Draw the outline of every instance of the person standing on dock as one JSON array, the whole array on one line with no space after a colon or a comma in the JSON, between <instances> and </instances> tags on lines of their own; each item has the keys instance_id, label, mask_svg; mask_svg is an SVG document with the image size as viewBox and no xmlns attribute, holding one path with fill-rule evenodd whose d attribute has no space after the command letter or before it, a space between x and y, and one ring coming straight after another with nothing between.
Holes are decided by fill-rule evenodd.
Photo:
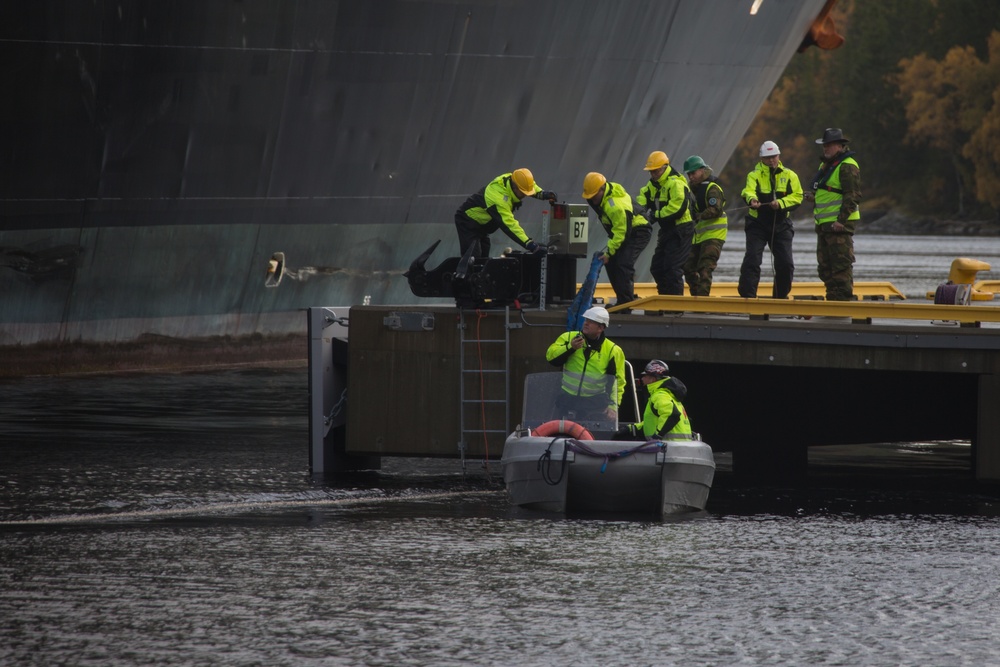
<instances>
[{"instance_id":1,"label":"person standing on dock","mask_svg":"<svg viewBox=\"0 0 1000 667\"><path fill-rule=\"evenodd\" d=\"M656 247L651 261L650 270L655 282L658 295L684 295L684 279L683 268L690 254L694 229L691 207L691 192L685 177L670 165L668 156L662 151L654 151L649 155L644 170L649 172L649 182L642 187L635 202L646 211L646 215L650 221L659 223Z\"/></svg>"},{"instance_id":2,"label":"person standing on dock","mask_svg":"<svg viewBox=\"0 0 1000 667\"><path fill-rule=\"evenodd\" d=\"M621 348L605 336L605 330L610 322L610 315L604 307L596 306L589 309L583 314L584 322L581 331L569 331L560 335L548 348L546 358L549 363L562 369L562 392L557 400L558 418L593 419L595 415L612 420L617 419L618 408L624 395L625 385L625 356ZM609 392L609 376L615 380L614 393Z\"/></svg>"},{"instance_id":3,"label":"person standing on dock","mask_svg":"<svg viewBox=\"0 0 1000 667\"><path fill-rule=\"evenodd\" d=\"M692 155L685 160L683 168L687 176L694 198L694 208L692 215L694 226L691 253L684 265L684 274L691 296L709 296L714 272L727 236L728 224L725 195L712 170L700 156Z\"/></svg>"},{"instance_id":4,"label":"person standing on dock","mask_svg":"<svg viewBox=\"0 0 1000 667\"><path fill-rule=\"evenodd\" d=\"M601 224L609 238L608 245L601 258L605 266L609 281L616 295L616 305L621 305L639 299L634 290L635 263L651 239L651 229L647 220L633 211L632 199L624 187L616 183L609 183L604 175L597 172L589 172L584 180L582 196L597 214Z\"/></svg>"},{"instance_id":5,"label":"person standing on dock","mask_svg":"<svg viewBox=\"0 0 1000 667\"><path fill-rule=\"evenodd\" d=\"M463 258L474 245L473 257L484 258L489 256L491 246L490 233L500 229L519 245L532 253L544 253L547 248L531 240L513 215L527 197L556 202L557 196L554 192L543 190L536 184L531 171L523 167L509 173L502 174L467 199L455 213L455 222L460 244L460 251Z\"/></svg>"},{"instance_id":6,"label":"person standing on dock","mask_svg":"<svg viewBox=\"0 0 1000 667\"><path fill-rule=\"evenodd\" d=\"M655 358L646 365L640 379L649 394L641 423L624 425L619 428L617 439L646 440L671 440L692 439L692 432L690 422L682 401L686 398L687 390L683 382L669 375L668 364Z\"/></svg>"},{"instance_id":7,"label":"person standing on dock","mask_svg":"<svg viewBox=\"0 0 1000 667\"><path fill-rule=\"evenodd\" d=\"M860 215L861 185L860 170L853 151L848 150L849 141L840 128L827 128L821 138L815 141L822 146L822 158L819 170L814 178L809 198L814 200L814 216L816 225L818 273L826 288L826 301L853 301L853 265L855 261L853 238Z\"/></svg>"},{"instance_id":8,"label":"person standing on dock","mask_svg":"<svg viewBox=\"0 0 1000 667\"><path fill-rule=\"evenodd\" d=\"M745 219L746 250L742 264L738 287L739 295L744 298L756 298L764 247L769 247L774 264L773 298L784 299L790 294L794 271L792 244L794 231L789 214L803 202L803 192L798 175L781 163L779 146L773 141L764 141L760 148L758 165L748 175L742 195L749 207Z\"/></svg>"}]
</instances>

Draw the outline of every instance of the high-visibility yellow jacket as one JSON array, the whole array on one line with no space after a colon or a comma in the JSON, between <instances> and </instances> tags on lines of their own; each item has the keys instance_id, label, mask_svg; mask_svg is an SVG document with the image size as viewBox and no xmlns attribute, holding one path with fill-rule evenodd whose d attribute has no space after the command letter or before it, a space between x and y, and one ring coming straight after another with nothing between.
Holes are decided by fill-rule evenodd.
<instances>
[{"instance_id":1,"label":"high-visibility yellow jacket","mask_svg":"<svg viewBox=\"0 0 1000 667\"><path fill-rule=\"evenodd\" d=\"M569 331L560 335L549 347L545 358L552 364L563 368L562 389L573 396L594 396L606 392L606 376L611 375L616 379L616 394L609 397L609 406L617 410L624 395L625 383L625 357L621 348L602 334L596 341L591 341L585 337L586 345L577 351L571 347L571 341L578 335L584 335L579 331Z\"/></svg>"},{"instance_id":2,"label":"high-visibility yellow jacket","mask_svg":"<svg viewBox=\"0 0 1000 667\"><path fill-rule=\"evenodd\" d=\"M505 173L495 178L482 189L468 198L458 210L457 214L461 215L470 223L478 224L484 233L491 233L499 229L524 248L531 240L513 214L522 204L511 181L511 173ZM543 190L535 183L535 194L539 193Z\"/></svg>"},{"instance_id":3,"label":"high-visibility yellow jacket","mask_svg":"<svg viewBox=\"0 0 1000 667\"><path fill-rule=\"evenodd\" d=\"M748 204L754 199L765 205L776 200L779 204L779 209L775 210L766 205L758 209L748 209L747 217L769 223L781 222L788 218L788 213L798 207L803 202L803 192L799 177L779 161L778 166L773 169L761 162L757 163L755 169L748 174L745 187L741 194Z\"/></svg>"},{"instance_id":4,"label":"high-visibility yellow jacket","mask_svg":"<svg viewBox=\"0 0 1000 667\"><path fill-rule=\"evenodd\" d=\"M643 216L634 213L631 196L627 192L624 187L617 183L606 183L604 187L604 195L599 205L592 207L598 215L602 226L609 237L608 246L608 255L613 256L630 233L633 228L649 224Z\"/></svg>"},{"instance_id":5,"label":"high-visibility yellow jacket","mask_svg":"<svg viewBox=\"0 0 1000 667\"><path fill-rule=\"evenodd\" d=\"M651 222L658 221L662 224L674 223L678 225L691 222L693 217L690 208L691 192L686 178L672 167L668 165L664 172L658 179L648 181L641 189L636 198L637 205L648 209Z\"/></svg>"},{"instance_id":6,"label":"high-visibility yellow jacket","mask_svg":"<svg viewBox=\"0 0 1000 667\"><path fill-rule=\"evenodd\" d=\"M647 387L649 398L645 407L642 425L643 434L646 438L677 439L690 439L692 435L691 425L681 400L686 394L686 388L680 380L671 377L650 383Z\"/></svg>"},{"instance_id":7,"label":"high-visibility yellow jacket","mask_svg":"<svg viewBox=\"0 0 1000 667\"><path fill-rule=\"evenodd\" d=\"M822 164L820 173L824 176L816 181L814 217L817 225L836 222L840 216L845 203L845 194L841 180L841 168L845 165L850 165L859 171L859 166L853 157L848 156L837 162L828 176L824 173ZM855 222L860 219L860 210L856 201L847 201L848 209L853 208L841 221L853 234Z\"/></svg>"}]
</instances>

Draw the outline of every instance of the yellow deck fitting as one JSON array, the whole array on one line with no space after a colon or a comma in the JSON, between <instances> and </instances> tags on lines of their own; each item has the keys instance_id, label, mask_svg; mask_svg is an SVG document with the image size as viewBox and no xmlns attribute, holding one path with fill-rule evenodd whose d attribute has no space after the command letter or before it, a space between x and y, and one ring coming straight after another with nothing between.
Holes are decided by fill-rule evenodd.
<instances>
[{"instance_id":1,"label":"yellow deck fitting","mask_svg":"<svg viewBox=\"0 0 1000 667\"><path fill-rule=\"evenodd\" d=\"M979 271L990 271L990 264L977 260L966 258L955 258L951 265L948 278L948 282L955 284L973 284Z\"/></svg>"},{"instance_id":2,"label":"yellow deck fitting","mask_svg":"<svg viewBox=\"0 0 1000 667\"><path fill-rule=\"evenodd\" d=\"M977 273L981 271L989 271L991 267L989 263L969 258L955 258L952 263L949 272L947 284L966 285L972 285L970 297L971 301L988 301L994 298L996 292L1000 291L1000 281L986 280L976 281ZM928 291L926 294L928 299L934 299L937 291Z\"/></svg>"},{"instance_id":3,"label":"yellow deck fitting","mask_svg":"<svg viewBox=\"0 0 1000 667\"><path fill-rule=\"evenodd\" d=\"M973 294L980 292L986 294L993 294L995 297L995 293L1000 292L1000 280L978 280L973 286Z\"/></svg>"}]
</instances>

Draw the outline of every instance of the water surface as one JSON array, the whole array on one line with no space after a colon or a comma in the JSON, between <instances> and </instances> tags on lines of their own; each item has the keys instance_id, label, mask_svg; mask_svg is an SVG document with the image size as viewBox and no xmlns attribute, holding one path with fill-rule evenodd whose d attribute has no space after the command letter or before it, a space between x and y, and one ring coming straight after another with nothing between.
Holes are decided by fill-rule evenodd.
<instances>
[{"instance_id":1,"label":"water surface","mask_svg":"<svg viewBox=\"0 0 1000 667\"><path fill-rule=\"evenodd\" d=\"M34 665L550 665L554 664L743 665L982 665L998 663L1000 493L970 481L967 443L924 443L828 449L814 453L811 482L795 488L740 485L728 471L728 454L719 454L720 473L706 512L664 523L649 517L542 515L510 508L499 484L497 467L467 462L387 459L385 471L336 484L312 479L307 472L305 371L293 369L196 374L26 379L0 385L5 433L0 458L0 663Z\"/></svg>"},{"instance_id":2,"label":"water surface","mask_svg":"<svg viewBox=\"0 0 1000 667\"><path fill-rule=\"evenodd\" d=\"M510 508L500 485L498 463L387 459L382 472L338 481L313 479L308 473L306 372L297 368L209 373L27 378L0 385L0 664L37 665L965 665L1000 665L1000 490L972 480L968 442L904 443L813 449L808 481L796 486L764 486L733 478L728 453L718 454L719 472L706 511L666 523L649 517L543 515ZM919 296L944 281L952 258L967 255L1000 267L1000 239L858 236L857 280L891 280L909 296ZM742 255L742 232L734 232L723 253L718 280L735 280ZM812 235L798 233L795 244L798 279L815 280Z\"/></svg>"}]
</instances>

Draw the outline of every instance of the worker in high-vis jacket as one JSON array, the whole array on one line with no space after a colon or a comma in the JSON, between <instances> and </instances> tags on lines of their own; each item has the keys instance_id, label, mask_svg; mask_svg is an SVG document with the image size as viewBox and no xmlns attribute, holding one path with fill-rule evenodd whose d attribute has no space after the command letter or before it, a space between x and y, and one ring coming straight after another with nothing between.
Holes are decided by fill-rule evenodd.
<instances>
[{"instance_id":1,"label":"worker in high-vis jacket","mask_svg":"<svg viewBox=\"0 0 1000 667\"><path fill-rule=\"evenodd\" d=\"M709 296L714 273L727 236L728 220L725 209L726 201L722 187L713 175L712 168L706 164L701 156L693 155L685 160L683 168L688 178L694 198L692 215L694 226L691 253L683 268L685 277L691 296Z\"/></svg>"},{"instance_id":2,"label":"worker in high-vis jacket","mask_svg":"<svg viewBox=\"0 0 1000 667\"><path fill-rule=\"evenodd\" d=\"M610 316L605 308L596 305L583 313L584 322L580 331L568 331L560 335L548 348L546 358L549 363L562 369L561 391L556 406L559 414L555 417L569 419L599 419L616 420L625 389L625 358L623 350L605 335L605 331L610 322Z\"/></svg>"},{"instance_id":3,"label":"worker in high-vis jacket","mask_svg":"<svg viewBox=\"0 0 1000 667\"><path fill-rule=\"evenodd\" d=\"M849 141L840 128L827 128L821 138L815 142L822 145L822 159L820 167L813 180L811 196L815 203L814 216L816 226L818 273L826 288L826 301L845 301L853 299L853 265L855 261L853 238L860 215L861 185L860 170L853 151L848 150Z\"/></svg>"},{"instance_id":4,"label":"worker in high-vis jacket","mask_svg":"<svg viewBox=\"0 0 1000 667\"><path fill-rule=\"evenodd\" d=\"M740 272L738 287L739 295L744 298L756 298L760 279L762 258L765 245L770 248L774 264L773 298L782 299L787 298L790 292L794 273L794 262L792 245L794 234L790 213L803 202L803 192L798 175L783 165L780 159L780 149L775 142L768 140L760 146L758 165L748 174L742 195L748 206L745 222L746 249Z\"/></svg>"},{"instance_id":5,"label":"worker in high-vis jacket","mask_svg":"<svg viewBox=\"0 0 1000 667\"><path fill-rule=\"evenodd\" d=\"M647 220L633 211L632 199L624 187L617 183L609 183L603 173L589 172L584 179L582 196L596 213L609 239L601 258L605 266L609 281L616 295L616 306L634 301L639 298L634 291L635 262L648 244L651 237L651 229Z\"/></svg>"},{"instance_id":6,"label":"worker in high-vis jacket","mask_svg":"<svg viewBox=\"0 0 1000 667\"><path fill-rule=\"evenodd\" d=\"M670 165L668 156L662 151L654 151L648 157L644 170L649 172L649 182L642 187L636 198L637 206L643 209L650 223L659 223L656 244L650 266L650 271L655 282L658 295L684 295L683 268L690 254L694 229L690 207L691 193L686 178Z\"/></svg>"},{"instance_id":7,"label":"worker in high-vis jacket","mask_svg":"<svg viewBox=\"0 0 1000 667\"><path fill-rule=\"evenodd\" d=\"M547 247L537 243L528 236L514 215L527 197L555 202L558 196L552 191L543 190L536 184L531 171L520 167L512 172L499 175L477 192L469 197L456 212L455 221L462 257L475 245L472 257L483 258L488 257L491 249L490 234L499 229L520 246L533 253L544 253Z\"/></svg>"},{"instance_id":8,"label":"worker in high-vis jacket","mask_svg":"<svg viewBox=\"0 0 1000 667\"><path fill-rule=\"evenodd\" d=\"M682 381L669 375L668 364L655 358L646 365L640 378L649 394L641 423L624 425L619 428L616 439L650 440L692 440L692 429L683 402L687 394L687 389Z\"/></svg>"}]
</instances>

